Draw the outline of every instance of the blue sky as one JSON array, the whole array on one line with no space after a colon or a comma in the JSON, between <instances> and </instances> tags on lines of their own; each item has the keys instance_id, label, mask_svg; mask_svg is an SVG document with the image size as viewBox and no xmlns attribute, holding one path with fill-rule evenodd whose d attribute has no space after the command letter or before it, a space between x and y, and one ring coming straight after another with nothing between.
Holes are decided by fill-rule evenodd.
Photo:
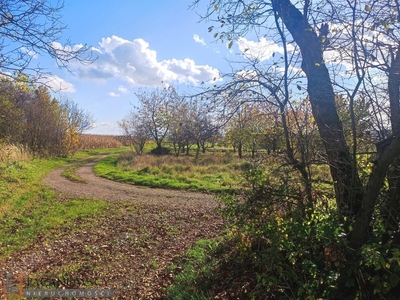
<instances>
[{"instance_id":1,"label":"blue sky","mask_svg":"<svg viewBox=\"0 0 400 300\"><path fill-rule=\"evenodd\" d=\"M211 23L199 23L199 18L195 11L188 8L192 0L65 0L63 11L63 20L68 27L63 34L64 41L69 37L74 44L86 44L94 47L99 59L89 66L71 64L72 74L65 70L55 68L55 62L39 57L38 60L52 72L63 85L63 94L77 102L80 107L92 113L95 119L94 127L88 132L99 134L119 134L118 121L128 114L136 98L134 94L140 87L149 88L159 86L162 81L177 86L179 90L186 90L188 85L195 85L218 76L220 70L229 70L226 60L230 54L225 44L213 42L213 36L207 29ZM200 6L197 11L204 12Z\"/></svg>"},{"instance_id":2,"label":"blue sky","mask_svg":"<svg viewBox=\"0 0 400 300\"><path fill-rule=\"evenodd\" d=\"M195 9L188 9L193 0L65 0L63 12L63 21L68 27L63 33L61 43L69 39L75 45L84 44L92 47L98 59L88 66L75 63L70 64L71 72L57 68L55 61L40 56L35 59L54 74L51 84L55 84L57 88L62 87L62 94L78 103L79 107L91 113L95 120L94 127L87 133L104 134L122 134L117 123L128 114L136 100L135 92L140 88L153 88L161 86L161 82L174 85L181 92L194 91L202 81L214 84L213 79L218 78L219 74L231 71L228 60L241 60L240 55L234 53L244 53L248 56L257 57L262 61L269 61L275 52L281 52L282 48L264 38L257 40L242 37L237 40L231 49L227 48L227 43L215 42L212 32L208 32L208 27L216 23L199 22L200 18L197 13L204 13L209 2L205 0Z\"/></svg>"},{"instance_id":3,"label":"blue sky","mask_svg":"<svg viewBox=\"0 0 400 300\"><path fill-rule=\"evenodd\" d=\"M95 122L89 133L104 134L122 134L117 123L128 114L136 100L135 92L140 88L151 88L160 87L162 82L176 86L179 92L195 92L201 81L214 83L213 79L218 78L219 74L232 71L229 61L245 61L244 56L257 59L268 68L275 65L276 72L280 72L282 54L282 47L263 35L258 39L254 33L245 37L239 37L230 49L220 41L216 42L213 36L214 32L208 32L208 28L216 23L201 22L197 13L203 14L210 0L200 0L200 5L194 9L188 9L194 0L64 0L63 21L67 27L59 43L69 40L75 45L84 44L91 46L98 59L88 66L73 62L70 66L71 72L57 68L55 60L34 54L32 64L39 64L53 73L49 85L56 89L62 88L62 95L74 100L80 107L93 115ZM346 63L340 55L334 50L325 52L325 62L338 64L345 78L351 78L354 74L346 71L353 70L351 59ZM292 72L299 73L298 63L291 66ZM292 44L288 44L288 49L291 53L294 49ZM306 88L302 88L301 96L305 97ZM331 69L336 73L339 69L335 66ZM58 0L47 0L54 4Z\"/></svg>"}]
</instances>

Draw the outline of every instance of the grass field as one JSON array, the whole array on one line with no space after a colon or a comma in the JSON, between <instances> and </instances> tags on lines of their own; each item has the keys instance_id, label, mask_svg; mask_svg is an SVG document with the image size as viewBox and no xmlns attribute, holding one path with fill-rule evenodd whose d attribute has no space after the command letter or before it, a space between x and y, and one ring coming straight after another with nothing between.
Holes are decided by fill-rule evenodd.
<instances>
[{"instance_id":1,"label":"grass field","mask_svg":"<svg viewBox=\"0 0 400 300\"><path fill-rule=\"evenodd\" d=\"M42 181L47 174L54 169L95 154L102 153L103 149L89 152L81 152L73 158L39 159L28 159L22 160L18 158L0 162L0 258L5 256L11 253L22 249L32 243L34 239L40 235L52 236L57 232L60 227L67 227L79 218L84 220L87 219L87 226L91 223L89 220L91 216L99 215L108 205L106 201L80 198L74 198L66 201L65 196L58 194L44 185Z\"/></svg>"},{"instance_id":2,"label":"grass field","mask_svg":"<svg viewBox=\"0 0 400 300\"><path fill-rule=\"evenodd\" d=\"M154 187L208 192L213 193L234 191L241 188L242 172L248 170L250 166L249 162L245 160L241 160L229 154L225 154L221 153L202 155L198 157L192 156L182 156L178 157L171 155L160 156L146 155L138 156L129 151L120 154L112 155L103 160L97 164L94 169L97 175L110 179L131 184Z\"/></svg>"}]
</instances>

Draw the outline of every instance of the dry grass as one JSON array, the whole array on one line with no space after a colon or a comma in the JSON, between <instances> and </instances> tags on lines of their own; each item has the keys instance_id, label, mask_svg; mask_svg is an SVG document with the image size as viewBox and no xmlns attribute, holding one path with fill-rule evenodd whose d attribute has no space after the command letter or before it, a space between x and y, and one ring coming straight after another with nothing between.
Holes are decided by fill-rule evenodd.
<instances>
[{"instance_id":1,"label":"dry grass","mask_svg":"<svg viewBox=\"0 0 400 300\"><path fill-rule=\"evenodd\" d=\"M166 166L184 166L188 169L205 166L209 167L212 166L219 166L230 164L240 163L244 162L238 158L230 156L224 155L209 155L200 156L196 158L192 156L181 156L177 157L172 155L157 156L151 155L143 155L139 156L132 153L125 153L121 154L118 160L118 163L131 170L138 169L149 168L153 167L162 168Z\"/></svg>"},{"instance_id":2,"label":"dry grass","mask_svg":"<svg viewBox=\"0 0 400 300\"><path fill-rule=\"evenodd\" d=\"M83 150L91 150L105 148L118 148L126 145L126 141L125 141L123 136L109 135L82 134L80 141L80 149Z\"/></svg>"},{"instance_id":3,"label":"dry grass","mask_svg":"<svg viewBox=\"0 0 400 300\"><path fill-rule=\"evenodd\" d=\"M28 149L24 146L22 145L6 144L0 144L0 162L21 161L27 161L31 159L31 156Z\"/></svg>"}]
</instances>

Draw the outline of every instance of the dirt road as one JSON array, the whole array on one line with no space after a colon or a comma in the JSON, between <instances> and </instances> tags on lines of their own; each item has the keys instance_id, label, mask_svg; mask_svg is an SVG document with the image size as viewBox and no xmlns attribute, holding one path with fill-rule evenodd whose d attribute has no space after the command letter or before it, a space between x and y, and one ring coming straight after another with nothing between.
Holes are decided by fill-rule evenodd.
<instances>
[{"instance_id":1,"label":"dirt road","mask_svg":"<svg viewBox=\"0 0 400 300\"><path fill-rule=\"evenodd\" d=\"M173 276L167 267L175 262L198 240L212 237L219 233L223 222L214 212L215 204L212 196L206 194L139 187L115 182L96 177L92 170L94 161L79 168L76 174L89 182L87 183L78 183L70 181L61 176L63 169L59 169L49 174L43 182L59 192L61 201L68 201L75 197L95 198L110 201L111 205L107 214L96 217L90 220L74 220L75 225L57 230L50 238L47 233L37 237L27 248L0 261L0 272L12 270L30 278L35 278L58 288L79 288L91 286L98 288L111 288L115 290L115 299L165 299L165 289L170 283Z\"/></svg>"}]
</instances>

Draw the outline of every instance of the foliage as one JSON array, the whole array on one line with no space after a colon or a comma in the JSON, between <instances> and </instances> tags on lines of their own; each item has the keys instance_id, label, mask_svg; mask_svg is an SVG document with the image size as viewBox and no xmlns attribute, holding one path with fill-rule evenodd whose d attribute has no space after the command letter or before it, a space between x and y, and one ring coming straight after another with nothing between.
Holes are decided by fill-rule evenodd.
<instances>
[{"instance_id":1,"label":"foliage","mask_svg":"<svg viewBox=\"0 0 400 300\"><path fill-rule=\"evenodd\" d=\"M381 232L374 232L375 239L366 244L360 249L353 249L349 247L344 228L338 221L335 204L333 200L316 191L313 196L317 204L314 210L305 214L297 206L301 202L297 187L291 184L282 185L267 179L262 166L255 166L244 173L249 189L242 195L221 195L220 200L220 212L226 223L226 231L222 240L209 241L203 247L195 246L182 263L183 269L169 289L170 298L182 299L189 294L207 295L205 299L225 296L248 299L359 299L374 295L374 299L397 299L399 287L400 249L394 245L378 243Z\"/></svg>"},{"instance_id":2,"label":"foliage","mask_svg":"<svg viewBox=\"0 0 400 300\"><path fill-rule=\"evenodd\" d=\"M48 156L72 155L78 150L80 134L91 126L92 118L90 114L82 110L71 100L64 97L60 100L52 98L47 88L43 85L36 87L29 82L29 77L23 74L20 74L11 80L6 79L2 79L0 83L0 113L6 116L1 118L0 125L0 139L16 144L26 145L33 154L39 156Z\"/></svg>"},{"instance_id":3,"label":"foliage","mask_svg":"<svg viewBox=\"0 0 400 300\"><path fill-rule=\"evenodd\" d=\"M263 102L275 107L280 115L286 144L287 161L301 176L301 193L305 193L306 202L300 198L294 202L306 204L284 213L291 218L296 213L309 223L310 239L318 245L318 235L319 223L312 219L323 204L322 191L315 189L315 164L328 163L334 189L335 210L322 213L322 219L326 215L335 216L329 222L334 230L343 231L344 240L325 251L344 258L339 264L338 279L334 285L339 292L327 292L333 297L342 297L369 299L377 297L393 298L397 288L397 277L388 275L378 266L395 256L400 245L400 134L400 75L400 9L399 2L394 0L374 1L307 1L276 0L268 1L216 0L209 4L203 16L202 20L214 20L215 24L209 27L209 32L214 31L214 37L224 42L228 41L228 49L237 41L239 50L249 61L243 68L226 75L230 80L206 90L199 94L220 103L220 111L235 111L248 102ZM257 54L253 47L242 48L245 34L252 33L257 37L261 31L264 38L278 49L274 54L262 53ZM382 262L366 264L366 255L381 253L374 256ZM273 195L289 185L276 185ZM274 207L267 213L278 216L279 209ZM319 256L314 252L315 257L312 261L318 268ZM305 99L310 105L296 104L300 99ZM289 286L294 287L298 296L295 280ZM265 194L267 203L271 195ZM273 187L267 180L266 187ZM279 232L279 226L273 229Z\"/></svg>"}]
</instances>

